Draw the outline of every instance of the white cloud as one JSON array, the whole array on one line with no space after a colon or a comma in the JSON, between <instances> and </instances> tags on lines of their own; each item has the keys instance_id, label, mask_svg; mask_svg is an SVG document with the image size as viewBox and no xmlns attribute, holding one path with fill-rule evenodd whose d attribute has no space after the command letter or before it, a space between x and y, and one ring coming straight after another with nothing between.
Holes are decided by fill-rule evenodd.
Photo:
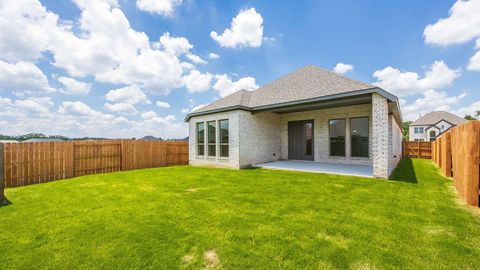
<instances>
[{"instance_id":1,"label":"white cloud","mask_svg":"<svg viewBox=\"0 0 480 270\"><path fill-rule=\"evenodd\" d=\"M190 54L186 54L186 57L192 61L193 63L198 64L206 64L207 62L200 57L196 55L189 53Z\"/></svg>"},{"instance_id":2,"label":"white cloud","mask_svg":"<svg viewBox=\"0 0 480 270\"><path fill-rule=\"evenodd\" d=\"M66 71L70 76L77 77L93 76L98 82L121 84L136 84L143 88L155 93L168 94L171 89L182 87L181 80L183 70L178 58L171 50L179 43L184 43L185 39L177 38L171 38L169 45L161 50L150 44L148 37L145 33L136 31L132 29L128 20L115 1L74 0L74 2L80 10L80 15L74 24L60 21L57 15L45 9L38 0L5 0L0 3L0 58L10 61L29 60L34 60L43 56L45 52L49 52L52 57L53 65ZM164 43L168 44L168 38L164 37Z\"/></svg>"},{"instance_id":3,"label":"white cloud","mask_svg":"<svg viewBox=\"0 0 480 270\"><path fill-rule=\"evenodd\" d=\"M209 73L205 73L203 74L197 70L192 70L188 75L183 77L183 80L189 92L203 92L209 90L213 75Z\"/></svg>"},{"instance_id":4,"label":"white cloud","mask_svg":"<svg viewBox=\"0 0 480 270\"><path fill-rule=\"evenodd\" d=\"M76 95L85 95L89 93L91 89L91 85L88 83L81 82L72 78L62 76L56 79L65 87L59 91L63 93L65 94Z\"/></svg>"},{"instance_id":5,"label":"white cloud","mask_svg":"<svg viewBox=\"0 0 480 270\"><path fill-rule=\"evenodd\" d=\"M251 77L243 77L236 81L232 81L232 79L228 75L225 74L221 75L216 75L217 82L214 84L213 88L218 91L221 97L224 97L237 91L241 89L250 90L254 90L258 88L255 78Z\"/></svg>"},{"instance_id":6,"label":"white cloud","mask_svg":"<svg viewBox=\"0 0 480 270\"><path fill-rule=\"evenodd\" d=\"M461 44L476 39L477 41L477 49L480 49L478 45L480 42L480 0L472 0L468 1L457 1L450 10L448 18L442 18L433 24L427 25L424 31L425 42L427 43L445 46L455 44ZM467 68L470 70L475 70L480 71L480 51L479 51L471 58Z\"/></svg>"},{"instance_id":7,"label":"white cloud","mask_svg":"<svg viewBox=\"0 0 480 270\"><path fill-rule=\"evenodd\" d=\"M229 48L246 47L259 47L262 45L263 35L263 19L260 13L259 13L253 8L240 10L240 11L236 17L233 18L229 29L225 29L223 33L220 35L213 31L209 35L220 44L220 46Z\"/></svg>"},{"instance_id":8,"label":"white cloud","mask_svg":"<svg viewBox=\"0 0 480 270\"><path fill-rule=\"evenodd\" d=\"M350 64L339 63L338 62L334 68L334 72L340 74L345 74L345 73L353 70L354 68L354 66Z\"/></svg>"},{"instance_id":9,"label":"white cloud","mask_svg":"<svg viewBox=\"0 0 480 270\"><path fill-rule=\"evenodd\" d=\"M157 116L147 120L141 118L137 120L101 112L94 109L82 102L76 101L71 101L63 102L56 113L50 111L54 104L49 97L40 97L17 100L13 100L0 97L0 114L2 117L0 128L0 134L23 134L31 132L41 132L47 134L60 134L73 137L82 137L86 136L95 137L120 138L142 137L146 135L152 135L165 138L182 138L188 135L188 125L182 121L178 121L173 115L169 115L162 117Z\"/></svg>"},{"instance_id":10,"label":"white cloud","mask_svg":"<svg viewBox=\"0 0 480 270\"><path fill-rule=\"evenodd\" d=\"M214 53L210 52L212 53L209 53L208 58L211 59L219 59L220 57L218 54Z\"/></svg>"},{"instance_id":11,"label":"white cloud","mask_svg":"<svg viewBox=\"0 0 480 270\"><path fill-rule=\"evenodd\" d=\"M467 67L470 70L480 71L480 39L478 39L476 43L476 49L478 49L478 51L470 58L469 63Z\"/></svg>"},{"instance_id":12,"label":"white cloud","mask_svg":"<svg viewBox=\"0 0 480 270\"><path fill-rule=\"evenodd\" d=\"M380 70L374 71L373 76L378 80L374 84L401 97L411 95L418 94L430 89L441 89L452 84L453 81L460 76L460 69L451 69L442 61L435 61L431 66L429 70L426 71L424 76L422 79L416 72L402 72L399 70L390 66Z\"/></svg>"},{"instance_id":13,"label":"white cloud","mask_svg":"<svg viewBox=\"0 0 480 270\"><path fill-rule=\"evenodd\" d=\"M143 119L148 120L153 119L157 117L157 114L156 113L152 111L147 111L149 112L143 112L141 115L141 116Z\"/></svg>"},{"instance_id":14,"label":"white cloud","mask_svg":"<svg viewBox=\"0 0 480 270\"><path fill-rule=\"evenodd\" d=\"M169 32L165 32L160 38L159 41L161 46L164 48L165 52L178 56L184 54L188 53L193 47L186 38L182 37L171 37Z\"/></svg>"},{"instance_id":15,"label":"white cloud","mask_svg":"<svg viewBox=\"0 0 480 270\"><path fill-rule=\"evenodd\" d=\"M0 58L11 62L35 60L42 56L42 52L49 47L51 32L58 28L58 15L46 11L39 1L35 0L2 0L0 3Z\"/></svg>"},{"instance_id":16,"label":"white cloud","mask_svg":"<svg viewBox=\"0 0 480 270\"><path fill-rule=\"evenodd\" d=\"M424 115L425 114L432 111L450 111L451 106L459 103L467 94L463 93L457 96L448 96L447 92L439 92L432 90L428 90L423 93L423 96L415 100L413 103L409 104L404 100L401 100L401 104L403 116L406 120L416 120L420 114Z\"/></svg>"},{"instance_id":17,"label":"white cloud","mask_svg":"<svg viewBox=\"0 0 480 270\"><path fill-rule=\"evenodd\" d=\"M132 104L136 104L141 102L149 104L150 102L145 94L139 87L135 86L128 86L122 88L111 90L106 94L106 98L108 101Z\"/></svg>"},{"instance_id":18,"label":"white cloud","mask_svg":"<svg viewBox=\"0 0 480 270\"><path fill-rule=\"evenodd\" d=\"M186 62L181 62L181 66L184 70L188 70L195 69L195 67L192 63Z\"/></svg>"},{"instance_id":19,"label":"white cloud","mask_svg":"<svg viewBox=\"0 0 480 270\"><path fill-rule=\"evenodd\" d=\"M156 104L157 107L164 109L166 108L170 108L171 107L169 103L160 101L157 101Z\"/></svg>"},{"instance_id":20,"label":"white cloud","mask_svg":"<svg viewBox=\"0 0 480 270\"><path fill-rule=\"evenodd\" d=\"M132 103L124 102L120 102L118 103L105 103L104 106L105 109L112 112L122 114L135 114L138 112Z\"/></svg>"},{"instance_id":21,"label":"white cloud","mask_svg":"<svg viewBox=\"0 0 480 270\"><path fill-rule=\"evenodd\" d=\"M66 114L78 116L92 116L94 117L99 115L100 113L97 111L93 109L86 104L82 102L78 101L73 102L69 101L65 102L63 102L61 106L59 108L58 112L62 114Z\"/></svg>"},{"instance_id":22,"label":"white cloud","mask_svg":"<svg viewBox=\"0 0 480 270\"><path fill-rule=\"evenodd\" d=\"M18 62L15 64L10 64L1 60L0 61L0 90L7 90L17 92L40 93L46 93L56 91L49 84L47 77L45 75L37 66L30 62Z\"/></svg>"},{"instance_id":23,"label":"white cloud","mask_svg":"<svg viewBox=\"0 0 480 270\"><path fill-rule=\"evenodd\" d=\"M463 117L466 115L476 116L476 112L480 110L480 101L477 101L467 106L453 111L451 112L459 116Z\"/></svg>"},{"instance_id":24,"label":"white cloud","mask_svg":"<svg viewBox=\"0 0 480 270\"><path fill-rule=\"evenodd\" d=\"M168 17L168 16L172 16L174 9L182 3L182 0L137 0L136 4L139 9L145 11L152 13L160 14L160 15Z\"/></svg>"},{"instance_id":25,"label":"white cloud","mask_svg":"<svg viewBox=\"0 0 480 270\"><path fill-rule=\"evenodd\" d=\"M185 108L181 109L181 112L185 114L189 112L190 112L191 109L189 108Z\"/></svg>"},{"instance_id":26,"label":"white cloud","mask_svg":"<svg viewBox=\"0 0 480 270\"><path fill-rule=\"evenodd\" d=\"M464 43L476 38L480 37L480 18L479 14L480 10L480 0L471 0L469 1L457 1L452 7L449 12L449 17L440 19L434 24L427 25L424 31L425 42L428 43L440 45L447 45Z\"/></svg>"}]
</instances>

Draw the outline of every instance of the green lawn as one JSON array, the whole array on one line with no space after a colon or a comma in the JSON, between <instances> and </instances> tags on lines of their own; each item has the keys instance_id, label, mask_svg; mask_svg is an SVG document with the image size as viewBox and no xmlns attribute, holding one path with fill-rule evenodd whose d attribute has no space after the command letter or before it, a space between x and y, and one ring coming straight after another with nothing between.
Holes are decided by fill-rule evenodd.
<instances>
[{"instance_id":1,"label":"green lawn","mask_svg":"<svg viewBox=\"0 0 480 270\"><path fill-rule=\"evenodd\" d=\"M11 204L0 208L0 269L78 268L153 269L193 269L204 268L243 269L247 268L266 269L278 268L291 269L305 268L312 269L480 269L480 216L470 209L458 205L451 181L443 177L429 160L402 160L391 181L355 177L255 169L242 171L191 167L187 166L141 170L88 176L62 181L5 190Z\"/></svg>"}]
</instances>

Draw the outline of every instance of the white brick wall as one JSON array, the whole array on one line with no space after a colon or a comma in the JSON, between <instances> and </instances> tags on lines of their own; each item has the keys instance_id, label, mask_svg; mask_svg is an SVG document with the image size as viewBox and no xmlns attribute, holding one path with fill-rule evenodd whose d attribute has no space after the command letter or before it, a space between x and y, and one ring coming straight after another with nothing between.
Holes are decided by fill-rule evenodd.
<instances>
[{"instance_id":1,"label":"white brick wall","mask_svg":"<svg viewBox=\"0 0 480 270\"><path fill-rule=\"evenodd\" d=\"M237 110L228 112L213 114L209 115L192 117L189 121L189 163L192 165L199 165L223 166L227 167L240 168L240 150L239 127L240 123L239 116L241 111ZM225 158L213 157L207 157L207 143L205 143L205 156L197 156L196 141L196 123L210 121L214 120L219 121L217 120L229 119L229 157ZM218 137L217 139L217 154L219 150ZM205 122L205 136L207 133L207 127ZM205 137L205 142L207 142L207 138Z\"/></svg>"},{"instance_id":2,"label":"white brick wall","mask_svg":"<svg viewBox=\"0 0 480 270\"><path fill-rule=\"evenodd\" d=\"M281 159L288 159L288 122L291 121L307 120L314 119L314 160L318 162L326 162L346 164L371 165L372 164L371 153L371 104L365 104L363 105L359 105L308 111L292 113L282 114L280 118L281 138ZM370 148L369 158L350 157L350 123L349 119L355 117L369 117L369 138ZM329 127L328 122L332 119L338 119L341 118L346 118L346 157L330 157L329 142Z\"/></svg>"},{"instance_id":3,"label":"white brick wall","mask_svg":"<svg viewBox=\"0 0 480 270\"><path fill-rule=\"evenodd\" d=\"M239 110L202 116L192 117L189 122L190 134L189 132L190 164L199 165L226 166L236 168L247 167L254 164L283 159L288 159L288 122L293 121L314 119L314 160L318 162L327 162L347 164L373 165L373 172L375 177L388 178L401 156L401 129L392 116L389 116L387 100L382 95L372 94L372 104L358 105L283 114L278 114L266 112L251 114L253 113ZM196 122L229 119L229 158L208 157L204 156L200 157L196 156ZM369 117L369 158L358 158L350 156L350 119L355 117ZM328 123L329 119L339 119L346 118L346 157L330 157ZM207 146L204 151L207 153Z\"/></svg>"},{"instance_id":4,"label":"white brick wall","mask_svg":"<svg viewBox=\"0 0 480 270\"><path fill-rule=\"evenodd\" d=\"M388 178L389 174L389 135L388 106L386 98L376 93L372 93L372 134L373 168L373 176L380 178Z\"/></svg>"},{"instance_id":5,"label":"white brick wall","mask_svg":"<svg viewBox=\"0 0 480 270\"><path fill-rule=\"evenodd\" d=\"M393 116L394 115L389 115L389 164L388 175L390 176L400 160L402 155L402 130L401 128L395 120Z\"/></svg>"},{"instance_id":6,"label":"white brick wall","mask_svg":"<svg viewBox=\"0 0 480 270\"><path fill-rule=\"evenodd\" d=\"M230 111L231 112L220 113L203 116L192 117L189 122L189 161L191 165L202 165L221 166L239 168L247 167L253 164L261 163L276 160L278 160L280 151L279 126L279 115L268 112L253 114L250 112L240 110ZM219 158L218 155L219 148L217 143L217 157L197 156L196 152L196 123L224 119L229 119L229 158ZM205 144L205 153L207 153L207 144Z\"/></svg>"},{"instance_id":7,"label":"white brick wall","mask_svg":"<svg viewBox=\"0 0 480 270\"><path fill-rule=\"evenodd\" d=\"M240 125L240 167L246 167L255 164L278 160L280 155L280 132L279 121L281 115L269 112L253 113L242 111L239 113Z\"/></svg>"}]
</instances>

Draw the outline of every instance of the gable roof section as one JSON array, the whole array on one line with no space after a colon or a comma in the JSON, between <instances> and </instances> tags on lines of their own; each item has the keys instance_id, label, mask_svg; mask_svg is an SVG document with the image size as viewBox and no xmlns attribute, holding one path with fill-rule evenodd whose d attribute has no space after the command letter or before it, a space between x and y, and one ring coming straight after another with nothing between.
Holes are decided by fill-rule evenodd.
<instances>
[{"instance_id":1,"label":"gable roof section","mask_svg":"<svg viewBox=\"0 0 480 270\"><path fill-rule=\"evenodd\" d=\"M428 113L427 114L421 117L412 123L411 126L432 125L434 125L443 120L444 120L454 125L459 125L465 122L466 120L460 117L445 111L436 111Z\"/></svg>"},{"instance_id":2,"label":"gable roof section","mask_svg":"<svg viewBox=\"0 0 480 270\"><path fill-rule=\"evenodd\" d=\"M277 107L292 104L300 104L304 102L312 102L344 97L372 93L378 93L384 96L391 101L398 102L397 98L393 95L373 85L354 80L314 66L308 65L284 76L253 91L240 90L230 95L220 99L193 112L189 113L186 117L187 122L191 116L201 115L223 111L238 109L253 111L269 107Z\"/></svg>"}]
</instances>

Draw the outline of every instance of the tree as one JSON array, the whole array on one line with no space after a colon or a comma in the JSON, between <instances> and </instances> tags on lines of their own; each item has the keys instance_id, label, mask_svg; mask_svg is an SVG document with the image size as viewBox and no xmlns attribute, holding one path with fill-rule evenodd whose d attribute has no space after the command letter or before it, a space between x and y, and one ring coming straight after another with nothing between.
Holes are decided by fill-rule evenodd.
<instances>
[{"instance_id":1,"label":"tree","mask_svg":"<svg viewBox=\"0 0 480 270\"><path fill-rule=\"evenodd\" d=\"M403 130L402 134L403 136L403 140L408 141L409 139L409 127L412 122L413 121L406 121L404 122L403 123Z\"/></svg>"},{"instance_id":2,"label":"tree","mask_svg":"<svg viewBox=\"0 0 480 270\"><path fill-rule=\"evenodd\" d=\"M470 115L466 115L465 114L464 119L469 120L476 120L476 118Z\"/></svg>"}]
</instances>

